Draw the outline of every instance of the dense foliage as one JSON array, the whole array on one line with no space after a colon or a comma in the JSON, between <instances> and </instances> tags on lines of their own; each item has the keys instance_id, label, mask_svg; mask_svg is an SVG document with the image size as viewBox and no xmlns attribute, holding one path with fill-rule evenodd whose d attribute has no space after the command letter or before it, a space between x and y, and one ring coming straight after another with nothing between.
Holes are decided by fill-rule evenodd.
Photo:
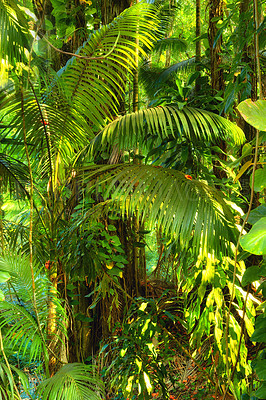
<instances>
[{"instance_id":1,"label":"dense foliage","mask_svg":"<svg viewBox=\"0 0 266 400\"><path fill-rule=\"evenodd\" d=\"M0 398L6 400L27 398L53 400L74 399L200 399L207 398L266 399L266 320L265 316L266 276L265 138L266 124L265 0L214 1L154 1L148 2L63 0L0 0L0 285Z\"/></svg>"}]
</instances>

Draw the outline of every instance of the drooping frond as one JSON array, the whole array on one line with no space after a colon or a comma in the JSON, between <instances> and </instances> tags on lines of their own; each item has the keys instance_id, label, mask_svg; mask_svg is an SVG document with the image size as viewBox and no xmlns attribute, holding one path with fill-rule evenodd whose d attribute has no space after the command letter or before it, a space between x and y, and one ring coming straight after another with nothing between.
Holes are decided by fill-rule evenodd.
<instances>
[{"instance_id":1,"label":"drooping frond","mask_svg":"<svg viewBox=\"0 0 266 400\"><path fill-rule=\"evenodd\" d=\"M60 77L63 81L67 96L72 109L76 110L87 118L91 124L97 127L103 124L105 118L113 119L113 115L118 113L117 107L124 92L126 76L134 70L135 66L135 53L137 48L141 54L145 55L142 45L147 49L151 48L154 35L158 28L159 22L156 16L156 7L144 3L140 3L127 9L121 14L110 24L93 33L88 40L79 51L78 56L83 58L77 58L72 60L64 71L60 73Z\"/></svg>"},{"instance_id":2,"label":"drooping frond","mask_svg":"<svg viewBox=\"0 0 266 400\"><path fill-rule=\"evenodd\" d=\"M23 61L25 58L25 49L29 49L29 40L30 36L28 33L27 22L24 14L18 6L17 1L11 0L0 0L0 29L1 33L0 38L0 59L7 59L10 64L15 61Z\"/></svg>"},{"instance_id":3,"label":"drooping frond","mask_svg":"<svg viewBox=\"0 0 266 400\"><path fill-rule=\"evenodd\" d=\"M92 147L98 149L105 146L116 143L123 149L131 149L137 147L140 143L144 143L151 135L156 135L152 144L155 146L162 140L168 137L174 137L178 138L184 136L192 141L208 141L212 142L223 139L238 144L245 142L245 137L243 131L235 124L216 114L207 111L189 107L185 107L181 110L174 105L168 105L164 106L159 106L140 111L122 116L109 124L103 129L92 143Z\"/></svg>"},{"instance_id":4,"label":"drooping frond","mask_svg":"<svg viewBox=\"0 0 266 400\"><path fill-rule=\"evenodd\" d=\"M163 81L167 80L169 76L173 74L174 73L182 71L193 68L195 64L195 57L193 57L186 60L184 60L174 64L162 71L160 78Z\"/></svg>"},{"instance_id":5,"label":"drooping frond","mask_svg":"<svg viewBox=\"0 0 266 400\"><path fill-rule=\"evenodd\" d=\"M136 213L145 222L146 226L153 227L156 223L164 229L165 234L169 234L181 243L181 247L191 246L195 253L205 255L213 251L217 254L228 250L228 243L234 239L233 217L230 209L222 198L220 192L211 187L207 183L194 180L180 172L174 170L146 165L118 165L114 166L106 166L96 169L86 170L85 175L88 179L99 177L99 181L105 185L105 198L111 196L113 203L119 206L122 215Z\"/></svg>"},{"instance_id":6,"label":"drooping frond","mask_svg":"<svg viewBox=\"0 0 266 400\"><path fill-rule=\"evenodd\" d=\"M0 324L0 329L8 327L6 332L4 338L10 349L16 349L17 353L24 355L29 352L29 360L41 359L42 355L47 355L46 340L46 331L48 315L48 300L53 296L53 302L57 311L56 316L56 323L63 334L66 334L64 323L65 312L58 299L55 290L50 290L51 284L47 277L41 273L38 267L34 264L35 292L35 302L34 302L31 271L30 265L28 257L15 254L1 256L0 261L0 270L8 272L11 276L7 284L1 286L6 296L5 300L0 302L1 319Z\"/></svg>"},{"instance_id":7,"label":"drooping frond","mask_svg":"<svg viewBox=\"0 0 266 400\"><path fill-rule=\"evenodd\" d=\"M139 77L140 81L143 85L149 97L153 97L160 89L165 90L165 83L170 83L171 81L179 71L190 68L195 65L195 57L175 64L167 68L160 68L151 66L150 62L147 62L140 67Z\"/></svg>"},{"instance_id":8,"label":"drooping frond","mask_svg":"<svg viewBox=\"0 0 266 400\"><path fill-rule=\"evenodd\" d=\"M65 364L55 375L41 383L38 387L37 392L43 400L53 399L54 400L68 400L66 399L84 400L88 399L93 400L100 400L105 398L105 394L103 382L101 380L98 376L92 365L87 365L79 363Z\"/></svg>"},{"instance_id":9,"label":"drooping frond","mask_svg":"<svg viewBox=\"0 0 266 400\"><path fill-rule=\"evenodd\" d=\"M23 193L27 194L26 186L29 182L29 175L27 166L23 163L3 153L0 153L0 175L2 178L2 183L7 186L8 186L10 190L17 190Z\"/></svg>"},{"instance_id":10,"label":"drooping frond","mask_svg":"<svg viewBox=\"0 0 266 400\"><path fill-rule=\"evenodd\" d=\"M185 52L187 49L187 44L185 40L179 38L173 37L169 37L171 38L165 38L160 40L156 42L153 48L153 51L160 54L166 50L170 50L172 54L180 53L181 52Z\"/></svg>"},{"instance_id":11,"label":"drooping frond","mask_svg":"<svg viewBox=\"0 0 266 400\"><path fill-rule=\"evenodd\" d=\"M41 93L35 93L34 88L27 90L20 89L6 93L5 96L1 96L0 106L4 116L3 120L4 122L7 115L8 123L1 125L2 129L1 135L6 137L11 136L19 142L19 149L24 148L23 139L24 127L26 131L27 141L30 152L34 150L38 160L42 164L42 168L45 172L53 162L56 154L59 154L66 162L75 150L79 150L88 140L90 131L89 126L82 116L74 111L72 113L71 118L66 119L66 107L58 107L51 98L46 103L42 101ZM12 149L16 148L16 144L14 144Z\"/></svg>"},{"instance_id":12,"label":"drooping frond","mask_svg":"<svg viewBox=\"0 0 266 400\"><path fill-rule=\"evenodd\" d=\"M26 393L28 394L29 384L28 378L26 374L21 370L11 364L10 363L8 367L4 362L0 362L0 400L20 400L14 388L14 384L18 378Z\"/></svg>"}]
</instances>

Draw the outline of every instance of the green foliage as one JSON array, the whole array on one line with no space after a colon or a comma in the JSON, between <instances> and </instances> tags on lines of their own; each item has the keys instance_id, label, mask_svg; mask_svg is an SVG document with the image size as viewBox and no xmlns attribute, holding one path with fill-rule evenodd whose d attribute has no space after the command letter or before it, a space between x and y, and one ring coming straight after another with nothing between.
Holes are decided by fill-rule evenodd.
<instances>
[{"instance_id":1,"label":"green foliage","mask_svg":"<svg viewBox=\"0 0 266 400\"><path fill-rule=\"evenodd\" d=\"M264 100L258 100L254 103L251 99L247 99L238 105L237 108L241 114L244 119L251 125L255 127L255 128L259 130L264 131L266 130L266 101Z\"/></svg>"},{"instance_id":2,"label":"green foliage","mask_svg":"<svg viewBox=\"0 0 266 400\"><path fill-rule=\"evenodd\" d=\"M19 380L26 394L28 393L29 385L28 379L25 373L18 368L12 365L7 366L3 361L0 361L0 400L20 400L17 393L14 388L14 383L17 384Z\"/></svg>"},{"instance_id":3,"label":"green foliage","mask_svg":"<svg viewBox=\"0 0 266 400\"><path fill-rule=\"evenodd\" d=\"M85 58L73 58L60 74L60 79L63 80L67 98L70 102L66 115L72 110L82 115L86 118L95 126L96 130L105 123L105 117L112 121L113 115L117 115L118 111L117 106L121 97L124 92L124 83L126 75L134 70L135 66L134 55L137 49L142 55L146 55L142 47L144 45L151 49L152 42L155 38L154 34L158 29L159 22L156 16L156 8L144 3L140 3L126 10L110 24L93 33L78 52L79 56ZM138 37L139 45L136 44L135 37ZM90 85L88 91L88 78L89 77ZM98 79L100 73L101 80Z\"/></svg>"},{"instance_id":4,"label":"green foliage","mask_svg":"<svg viewBox=\"0 0 266 400\"><path fill-rule=\"evenodd\" d=\"M192 347L198 347L205 342L209 349L209 356L211 356L211 348L215 354L219 353L219 360L215 368L213 363L210 367L210 375L214 372L214 368L218 369L220 381L226 378L225 367L227 357L231 365L235 365L241 331L241 325L239 318L245 299L246 293L242 289L238 281L233 288L232 281L234 262L232 259L223 257L220 262L216 259L210 257L205 261L198 260L195 266L191 268L185 282L184 289L187 294L187 298L185 310L185 316L187 320L188 330ZM241 359L237 365L237 369L240 379L238 379L235 386L239 389L244 384L241 380L251 372L246 360L247 356L247 349L242 341L241 348ZM243 323L248 336L252 335L254 330L253 326L254 322L255 309L253 303L252 298L248 296L247 301L246 314ZM228 343L226 343L224 332L224 328L228 309L228 295L233 295L233 309L230 314L229 331L229 336ZM241 275L243 272L243 262L237 265L237 274Z\"/></svg>"},{"instance_id":5,"label":"green foliage","mask_svg":"<svg viewBox=\"0 0 266 400\"><path fill-rule=\"evenodd\" d=\"M7 59L10 64L17 62L22 62L26 60L25 51L30 49L30 37L28 29L26 16L17 3L17 1L11 0L0 0L0 31L2 32L2 36L0 42L0 59ZM5 36L8 40L4 39L3 34L5 32Z\"/></svg>"},{"instance_id":6,"label":"green foliage","mask_svg":"<svg viewBox=\"0 0 266 400\"><path fill-rule=\"evenodd\" d=\"M261 255L265 256L266 252L266 221L264 205L262 205L251 212L249 222L254 224L250 230L250 231L240 238L240 243L243 249L253 254ZM257 129L262 130L266 130L266 118L265 120L266 101L260 100L253 102L249 99L239 104L238 109L241 114L246 121ZM258 379L261 384L253 394L260 399L266 398L266 376L265 372L266 368L265 355L265 350L262 350L257 357L252 363L252 367L255 371ZM262 343L266 343L266 318L265 301L258 308L258 310L263 310L261 314L257 316L255 323L255 328L251 338L252 341ZM262 266L252 266L246 270L242 280L243 284L254 282L265 276L265 259ZM265 183L262 177L264 173L264 168L255 171L255 185L254 190L257 191L263 190L265 186ZM257 292L263 291L262 292L264 299L266 295L266 288L264 280L257 289Z\"/></svg>"},{"instance_id":7,"label":"green foliage","mask_svg":"<svg viewBox=\"0 0 266 400\"><path fill-rule=\"evenodd\" d=\"M184 247L192 246L196 255L200 253L204 256L211 252L229 251L228 246L229 241L234 239L234 232L232 215L230 209L220 196L219 192L209 186L205 183L194 180L190 177L186 177L183 173L170 169L155 167L147 165L104 166L94 171L94 167L86 173L86 179L91 179L99 174L108 185L105 190L105 199L112 195L113 203L120 207L122 215L125 213L130 215L138 209L138 214L143 221L148 215L147 226L151 227L157 224L164 229L165 234L170 234ZM220 237L224 238L221 242Z\"/></svg>"},{"instance_id":8,"label":"green foliage","mask_svg":"<svg viewBox=\"0 0 266 400\"><path fill-rule=\"evenodd\" d=\"M52 377L42 382L38 387L37 392L40 399L45 400L51 399L56 400L66 400L70 399L83 400L87 399L96 400L100 400L105 398L104 387L103 383L98 376L93 366L77 363L66 364Z\"/></svg>"},{"instance_id":9,"label":"green foliage","mask_svg":"<svg viewBox=\"0 0 266 400\"><path fill-rule=\"evenodd\" d=\"M65 323L64 325L65 312L58 299L54 290L51 290L51 284L45 275L43 275L37 266L35 266L35 281L36 289L34 294L32 287L32 276L29 261L27 257L13 254L0 257L0 269L11 276L6 285L2 286L6 299L0 302L1 317L0 326L4 333L4 337L5 345L19 356L21 355L28 359L28 362L42 360L47 363L48 357L48 350L46 345L48 309L47 304L49 297L53 296L53 301L56 307L58 332L55 332L54 339L61 341L61 336L66 334Z\"/></svg>"},{"instance_id":10,"label":"green foliage","mask_svg":"<svg viewBox=\"0 0 266 400\"><path fill-rule=\"evenodd\" d=\"M117 330L117 334L114 341L109 344L110 350L115 349L116 356L112 355L113 360L107 371L107 377L110 373L110 384L112 389L114 387L116 392L121 390L124 396L128 398L133 398L135 394L139 400L149 399L156 386L165 400L170 398L166 384L166 378L169 377L167 370L167 360L174 354L170 346L170 339L166 330L164 330L165 323L165 319L169 318L174 323L180 323L179 318L165 309L166 305L172 301L169 299L165 300L163 295L160 299L156 300L142 298L138 298L131 306L125 318L122 328ZM107 345L105 345L102 351L106 351Z\"/></svg>"},{"instance_id":11,"label":"green foliage","mask_svg":"<svg viewBox=\"0 0 266 400\"><path fill-rule=\"evenodd\" d=\"M198 141L210 141L214 142L219 139L232 140L237 144L243 143L245 139L243 131L236 125L218 115L202 110L187 107L180 110L174 105L166 105L139 111L121 117L112 122L104 128L93 143L97 150L100 146L105 146L111 143L118 143L121 149L130 149L135 148L140 143L145 145L147 141L152 140L153 146L159 144L162 139L173 137L178 138L184 136L194 143Z\"/></svg>"},{"instance_id":12,"label":"green foliage","mask_svg":"<svg viewBox=\"0 0 266 400\"><path fill-rule=\"evenodd\" d=\"M253 226L249 232L241 238L240 242L243 249L250 252L250 253L260 255L265 255L266 253L266 217L264 217L259 219Z\"/></svg>"}]
</instances>

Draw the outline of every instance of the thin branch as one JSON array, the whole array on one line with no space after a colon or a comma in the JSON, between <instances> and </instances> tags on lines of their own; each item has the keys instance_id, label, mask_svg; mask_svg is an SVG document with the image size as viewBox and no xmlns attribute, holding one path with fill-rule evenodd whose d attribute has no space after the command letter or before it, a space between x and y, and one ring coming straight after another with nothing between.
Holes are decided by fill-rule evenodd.
<instances>
[{"instance_id":1,"label":"thin branch","mask_svg":"<svg viewBox=\"0 0 266 400\"><path fill-rule=\"evenodd\" d=\"M116 47L119 39L120 37L120 31L112 48L109 52L102 56L96 57L81 56L81 55L70 52L64 51L58 48L57 48L50 42L48 40L45 36L42 36L42 40L43 39L56 51L62 54L69 55L73 57L75 57L79 59L92 60L101 60L106 58L112 54Z\"/></svg>"}]
</instances>

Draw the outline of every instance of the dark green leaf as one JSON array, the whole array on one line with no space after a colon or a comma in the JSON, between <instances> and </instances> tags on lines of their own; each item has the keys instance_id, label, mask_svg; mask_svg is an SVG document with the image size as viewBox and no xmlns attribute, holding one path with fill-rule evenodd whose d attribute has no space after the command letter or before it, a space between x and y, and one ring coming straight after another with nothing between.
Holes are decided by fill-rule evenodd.
<instances>
[{"instance_id":1,"label":"dark green leaf","mask_svg":"<svg viewBox=\"0 0 266 400\"><path fill-rule=\"evenodd\" d=\"M253 254L259 255L263 255L266 254L266 217L262 217L259 221L256 222L248 233L241 237L240 242L241 245L243 249Z\"/></svg>"}]
</instances>

